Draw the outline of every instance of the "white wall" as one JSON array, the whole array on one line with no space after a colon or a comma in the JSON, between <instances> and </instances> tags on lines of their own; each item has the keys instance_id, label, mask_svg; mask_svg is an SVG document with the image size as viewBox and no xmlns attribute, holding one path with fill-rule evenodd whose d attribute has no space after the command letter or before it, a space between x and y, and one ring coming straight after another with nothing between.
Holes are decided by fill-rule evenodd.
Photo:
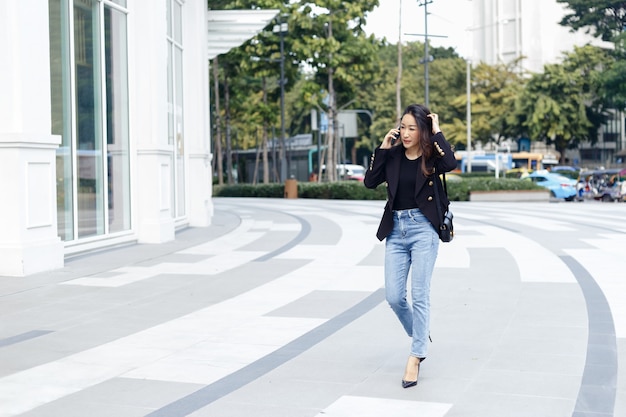
<instances>
[{"instance_id":1,"label":"white wall","mask_svg":"<svg viewBox=\"0 0 626 417\"><path fill-rule=\"evenodd\" d=\"M148 2L129 2L129 63L130 139L134 156L132 175L133 225L137 233L138 241L144 243L159 243L173 240L175 236L175 228L170 198L171 177L170 173L173 168L171 147L167 145L167 83L166 4L165 0Z\"/></svg>"},{"instance_id":2,"label":"white wall","mask_svg":"<svg viewBox=\"0 0 626 417\"><path fill-rule=\"evenodd\" d=\"M47 0L3 0L0 4L0 54L3 58L3 63L0 67L0 158L0 195L2 199L0 206L0 275L21 276L57 268L63 266L63 244L57 236L56 205L56 179L55 154L60 138L51 134L49 47Z\"/></svg>"},{"instance_id":3,"label":"white wall","mask_svg":"<svg viewBox=\"0 0 626 417\"><path fill-rule=\"evenodd\" d=\"M151 2L129 2L131 9L130 61L131 141L136 151L133 188L135 192L134 218L139 242L148 243L158 243L174 240L176 227L186 226L209 226L213 210L211 199L211 165L209 159L210 144L208 79L206 2L202 0L187 0L183 6L183 60L184 139L186 190L186 216L176 224L172 216L170 196L173 185L170 180L173 167L173 155L171 146L167 145L167 77L166 0Z\"/></svg>"},{"instance_id":4,"label":"white wall","mask_svg":"<svg viewBox=\"0 0 626 417\"><path fill-rule=\"evenodd\" d=\"M103 236L63 243L57 235L56 150L61 141L59 136L51 135L51 125L48 0L0 0L0 54L3 58L0 68L0 190L0 276L20 276L63 267L65 255L103 247L116 243L114 238ZM167 56L165 0L129 1L128 30L132 230L122 238L141 242L158 243L173 240L177 226L209 226L212 215L209 110L209 78L207 52L206 0L186 0L183 7L184 49L184 83L186 179L186 216L174 223L170 194L171 189L172 147L167 144Z\"/></svg>"},{"instance_id":5,"label":"white wall","mask_svg":"<svg viewBox=\"0 0 626 417\"><path fill-rule=\"evenodd\" d=\"M209 73L209 63L207 53L207 10L205 1L187 1L183 13L186 24L183 28L183 37L185 48L184 76L185 144L187 156L187 175L189 179L187 193L187 209L190 226L201 227L209 225L213 214L212 193L212 175L210 155L210 136Z\"/></svg>"}]
</instances>

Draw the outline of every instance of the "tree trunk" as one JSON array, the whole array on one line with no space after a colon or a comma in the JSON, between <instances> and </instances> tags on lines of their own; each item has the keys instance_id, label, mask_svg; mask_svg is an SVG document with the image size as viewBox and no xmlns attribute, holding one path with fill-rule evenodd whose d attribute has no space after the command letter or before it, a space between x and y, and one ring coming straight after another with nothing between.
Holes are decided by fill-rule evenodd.
<instances>
[{"instance_id":1,"label":"tree trunk","mask_svg":"<svg viewBox=\"0 0 626 417\"><path fill-rule=\"evenodd\" d=\"M219 74L218 59L216 56L213 60L213 68L214 90L215 114L216 136L214 141L214 151L217 160L216 164L217 166L218 182L219 186L224 184L223 175L223 169L222 140L220 105L219 90Z\"/></svg>"},{"instance_id":2,"label":"tree trunk","mask_svg":"<svg viewBox=\"0 0 626 417\"><path fill-rule=\"evenodd\" d=\"M270 181L269 174L270 174L269 170L268 147L268 124L264 117L262 135L262 149L263 171L263 183L267 185ZM266 79L264 76L262 81L263 91L263 104L267 107Z\"/></svg>"},{"instance_id":3,"label":"tree trunk","mask_svg":"<svg viewBox=\"0 0 626 417\"><path fill-rule=\"evenodd\" d=\"M225 107L226 129L226 157L227 177L228 185L234 184L232 171L233 167L232 160L232 142L231 135L230 112L229 90L228 79L226 75L224 78L224 87Z\"/></svg>"},{"instance_id":4,"label":"tree trunk","mask_svg":"<svg viewBox=\"0 0 626 417\"><path fill-rule=\"evenodd\" d=\"M568 144L568 141L566 140L561 136L557 136L555 139L555 147L557 151L558 153L559 151L559 164L561 165L565 165L565 156Z\"/></svg>"},{"instance_id":5,"label":"tree trunk","mask_svg":"<svg viewBox=\"0 0 626 417\"><path fill-rule=\"evenodd\" d=\"M257 184L258 170L261 148L259 145L258 136L258 130L259 129L255 130L255 141L256 151L254 169L253 175L252 184Z\"/></svg>"},{"instance_id":6,"label":"tree trunk","mask_svg":"<svg viewBox=\"0 0 626 417\"><path fill-rule=\"evenodd\" d=\"M329 124L327 132L326 173L327 177L330 182L335 182L337 179L337 171L335 161L336 161L335 138L335 117L336 119L335 110L335 97L333 76L334 72L334 68L330 64L328 71L328 90L329 95L328 112L328 122ZM328 38L332 38L333 35L332 30L332 21L329 21L329 27ZM332 63L332 53L330 56L330 60Z\"/></svg>"}]
</instances>

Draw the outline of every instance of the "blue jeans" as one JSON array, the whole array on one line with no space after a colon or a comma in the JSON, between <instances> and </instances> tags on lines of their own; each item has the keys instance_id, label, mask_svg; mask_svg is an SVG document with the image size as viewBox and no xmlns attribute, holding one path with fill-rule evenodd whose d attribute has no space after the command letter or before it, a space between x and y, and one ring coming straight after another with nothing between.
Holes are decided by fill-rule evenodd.
<instances>
[{"instance_id":1,"label":"blue jeans","mask_svg":"<svg viewBox=\"0 0 626 417\"><path fill-rule=\"evenodd\" d=\"M425 358L427 353L427 344L429 337L430 309L430 284L439 246L439 238L435 229L427 218L417 209L411 209L394 211L394 226L392 232L386 237L385 271L385 281L386 299L407 333L412 339L410 356ZM410 271L411 305L407 301L407 283Z\"/></svg>"}]
</instances>

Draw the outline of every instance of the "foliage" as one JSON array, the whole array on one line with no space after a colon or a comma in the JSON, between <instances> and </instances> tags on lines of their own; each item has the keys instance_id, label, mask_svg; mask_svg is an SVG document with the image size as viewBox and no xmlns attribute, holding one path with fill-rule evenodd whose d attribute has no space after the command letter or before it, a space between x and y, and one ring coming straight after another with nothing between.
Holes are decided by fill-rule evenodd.
<instances>
[{"instance_id":1,"label":"foliage","mask_svg":"<svg viewBox=\"0 0 626 417\"><path fill-rule=\"evenodd\" d=\"M378 43L373 36L366 37L363 28L366 13L378 6L378 0L343 1L339 0L299 0L298 11L294 16L293 37L299 41L293 43L293 49L302 64L306 65L312 72L311 80L322 90L328 87L329 72L332 71L335 87L339 93L338 103L349 101L360 86L371 81ZM311 97L319 107L325 107L323 96Z\"/></svg>"},{"instance_id":2,"label":"foliage","mask_svg":"<svg viewBox=\"0 0 626 417\"><path fill-rule=\"evenodd\" d=\"M386 199L386 189L383 188L374 190L367 189L362 183L355 181L340 181L332 183L303 183L299 185L298 196L303 198L332 199L369 200L382 200Z\"/></svg>"},{"instance_id":3,"label":"foliage","mask_svg":"<svg viewBox=\"0 0 626 417\"><path fill-rule=\"evenodd\" d=\"M303 86L302 96L299 101L305 105L304 112L309 112L314 108L326 114L328 122L327 130L324 136L324 144L327 148L324 163L331 168L327 171L330 180L336 180L334 167L340 132L338 128L337 113L354 102L358 107L358 92L366 88L372 80L378 63L375 58L380 44L373 35L366 37L363 27L366 20L366 14L380 4L377 0L360 0L356 1L334 0L299 0L294 35L299 41L294 44L294 49L301 58L302 65L308 70L307 85ZM358 145L352 142L352 147Z\"/></svg>"},{"instance_id":4,"label":"foliage","mask_svg":"<svg viewBox=\"0 0 626 417\"><path fill-rule=\"evenodd\" d=\"M580 172L579 170L551 170L552 173L554 173L573 179L577 180L579 178Z\"/></svg>"},{"instance_id":5,"label":"foliage","mask_svg":"<svg viewBox=\"0 0 626 417\"><path fill-rule=\"evenodd\" d=\"M214 119L223 121L222 131L225 135L225 143L221 146L226 156L226 166L229 166L229 157L234 150L260 147L267 141L279 137L281 122L281 35L273 32L274 26L286 19L289 26L294 7L291 3L280 0L233 0L229 1L210 1L209 8L218 9L280 9L279 16L254 38L246 42L240 48L235 48L219 57L219 67L210 69L218 72L220 83L218 90L214 92L221 104L220 117ZM301 76L298 59L291 52L294 38L283 32L284 68L284 87L287 94ZM225 169L229 176L229 182L232 182L231 170ZM267 177L269 168L263 172Z\"/></svg>"},{"instance_id":6,"label":"foliage","mask_svg":"<svg viewBox=\"0 0 626 417\"><path fill-rule=\"evenodd\" d=\"M580 141L588 140L594 143L597 139L595 132L604 119L604 109L600 94L600 75L603 67L607 62L607 55L602 49L588 45L583 47L575 47L574 52L565 54L563 63L545 65L543 73L533 74L515 102L515 111L509 114L507 120L509 124L523 127L531 139L544 140L548 143L554 143L562 158L567 148L577 146Z\"/></svg>"},{"instance_id":7,"label":"foliage","mask_svg":"<svg viewBox=\"0 0 626 417\"><path fill-rule=\"evenodd\" d=\"M601 74L602 98L610 105L619 109L626 109L626 31L615 38L615 48L612 54L614 61L609 65L607 65L605 71Z\"/></svg>"},{"instance_id":8,"label":"foliage","mask_svg":"<svg viewBox=\"0 0 626 417\"><path fill-rule=\"evenodd\" d=\"M554 144L562 155L567 147L575 147L582 140L595 141L597 128L604 120L608 107L625 108L626 101L626 35L617 30L624 21L624 2L560 0L572 13L560 22L575 29L589 27L600 37L610 36L616 47L611 52L587 45L564 55L563 63L546 65L542 74L521 74L519 62L491 65L480 63L471 67L471 85L472 137L478 143L524 136ZM359 113L358 138L346 138L346 144L352 155L348 158L358 163L369 156L386 132L397 124L396 104L396 82L398 63L397 45L365 35L363 28L368 12L381 3L377 0L221 0L209 2L209 9L246 9L268 8L279 9L288 22L289 30L284 36L285 56L285 121L288 136L311 131L311 109L328 112L329 80L331 76L336 97L334 109L362 109L373 115L371 119L365 112ZM227 138L225 151L258 147L262 138L276 138L280 130L280 37L271 30L277 20L253 39L219 58L220 86L217 92L221 105L222 130ZM466 146L467 64L453 49L430 47L428 52L434 58L429 63L429 103L432 111L439 113L443 132L459 150ZM425 101L424 42L416 41L402 44L401 107ZM253 61L250 56L261 58Z\"/></svg>"},{"instance_id":9,"label":"foliage","mask_svg":"<svg viewBox=\"0 0 626 417\"><path fill-rule=\"evenodd\" d=\"M442 128L446 133L446 137L455 144L460 138L449 134L449 124L455 111L452 101L465 90L464 62L451 48L429 48L429 54L433 56L433 61L429 63L429 106L432 111L438 113L442 122ZM372 138L367 143L369 151L373 150L387 131L398 124L395 105L397 64L398 53L396 45L383 44L378 53L378 60L380 64L379 72L374 83L362 93L367 97L363 102L376 116L371 131ZM401 85L402 109L413 103L425 103L425 85L424 66L420 62L424 56L424 44L420 42L408 42L402 46L402 80Z\"/></svg>"},{"instance_id":10,"label":"foliage","mask_svg":"<svg viewBox=\"0 0 626 417\"><path fill-rule=\"evenodd\" d=\"M298 183L298 198L356 200L386 200L387 196L386 187L382 184L374 190L367 189L361 182L353 181L340 181L331 183L322 183L308 182ZM505 178L496 179L492 177L472 177L462 179L458 181L447 181L448 198L452 201L468 201L470 193L474 191L534 190L543 189L532 182ZM284 187L280 183L254 185L246 184L224 185L213 185L213 197L251 197L284 198Z\"/></svg>"},{"instance_id":11,"label":"foliage","mask_svg":"<svg viewBox=\"0 0 626 417\"><path fill-rule=\"evenodd\" d=\"M520 59L507 64L488 65L482 62L470 71L471 81L470 97L471 111L471 130L473 139L485 143L494 140L499 143L501 139L521 136L521 132L517 124L512 124L507 118L514 106L515 100L523 89L525 81L518 71ZM466 106L467 102L467 92L452 99L453 111L450 126L444 124L442 128L446 133L446 137L457 142L467 142Z\"/></svg>"},{"instance_id":12,"label":"foliage","mask_svg":"<svg viewBox=\"0 0 626 417\"><path fill-rule=\"evenodd\" d=\"M491 65L480 63L470 74L472 78L471 96L472 112L472 136L478 140L486 142L511 137L518 137L521 132L519 126L510 124L506 117L514 107L514 103L524 86L523 75L517 71L518 61L507 64ZM466 107L467 100L466 81L466 61L449 48L429 48L434 59L429 65L429 99L431 111L438 113L447 139L460 149L465 148L467 140ZM376 146L387 131L397 123L394 106L395 98L395 76L397 69L397 47L393 45L383 45L379 53L379 59L381 66L377 84L367 91L371 98L367 101L377 116L372 128L372 135L375 139L369 143L370 151ZM402 105L424 102L425 80L423 66L424 44L420 42L408 42L403 48Z\"/></svg>"},{"instance_id":13,"label":"foliage","mask_svg":"<svg viewBox=\"0 0 626 417\"><path fill-rule=\"evenodd\" d=\"M560 3L564 3L571 13L565 15L560 24L564 26L569 26L572 30L585 29L587 33L591 32L594 36L606 41L613 42L615 46L610 53L613 58L613 62L605 67L605 71L602 75L603 91L603 98L612 106L618 109L626 109L626 2L622 0L556 0Z\"/></svg>"},{"instance_id":14,"label":"foliage","mask_svg":"<svg viewBox=\"0 0 626 417\"><path fill-rule=\"evenodd\" d=\"M288 32L283 32L285 73L285 88L284 119L287 137L300 133L310 125L310 112L313 107L331 113L325 98L330 94L337 99L330 104L334 112L344 103L356 102L360 91L365 90L375 75L378 63L376 59L379 43L373 36L367 37L363 29L366 14L378 5L378 0L345 1L339 0L302 0L298 1L272 0L234 0L209 3L209 7L252 9L259 8L277 8L281 10L278 20L287 18ZM226 155L231 153L231 135L233 149L248 149L259 145L260 127L264 138L271 129L270 136L277 137L281 121L280 90L280 36L270 30L264 31L241 47L234 49L220 58L220 69L224 92L220 97L229 97L230 105L224 107L222 120L226 120ZM328 87L331 79L335 87ZM253 62L249 57L258 57Z\"/></svg>"},{"instance_id":15,"label":"foliage","mask_svg":"<svg viewBox=\"0 0 626 417\"><path fill-rule=\"evenodd\" d=\"M611 41L626 28L626 2L622 0L557 0L558 3L564 3L571 12L565 15L559 24L571 27L574 31L580 29L586 29L587 33L592 32L595 37L599 37L606 41Z\"/></svg>"},{"instance_id":16,"label":"foliage","mask_svg":"<svg viewBox=\"0 0 626 417\"><path fill-rule=\"evenodd\" d=\"M249 197L282 198L284 195L284 185L277 183L271 183L269 184L259 184L255 185L251 184L243 184L213 185L213 197Z\"/></svg>"}]
</instances>

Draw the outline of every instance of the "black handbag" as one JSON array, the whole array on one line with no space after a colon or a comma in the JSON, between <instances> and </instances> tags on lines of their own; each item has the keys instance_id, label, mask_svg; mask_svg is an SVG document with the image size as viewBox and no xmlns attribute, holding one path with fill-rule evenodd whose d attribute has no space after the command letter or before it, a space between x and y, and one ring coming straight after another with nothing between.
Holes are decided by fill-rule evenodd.
<instances>
[{"instance_id":1,"label":"black handbag","mask_svg":"<svg viewBox=\"0 0 626 417\"><path fill-rule=\"evenodd\" d=\"M438 209L438 213L440 222L440 226L438 231L439 237L442 242L448 242L452 241L454 236L453 219L453 215L449 208L443 205L440 197L437 185L435 181L435 196L436 202ZM442 173L442 182L444 190L447 197L447 185L445 175L445 173ZM437 177L437 173L435 170L435 177Z\"/></svg>"}]
</instances>

